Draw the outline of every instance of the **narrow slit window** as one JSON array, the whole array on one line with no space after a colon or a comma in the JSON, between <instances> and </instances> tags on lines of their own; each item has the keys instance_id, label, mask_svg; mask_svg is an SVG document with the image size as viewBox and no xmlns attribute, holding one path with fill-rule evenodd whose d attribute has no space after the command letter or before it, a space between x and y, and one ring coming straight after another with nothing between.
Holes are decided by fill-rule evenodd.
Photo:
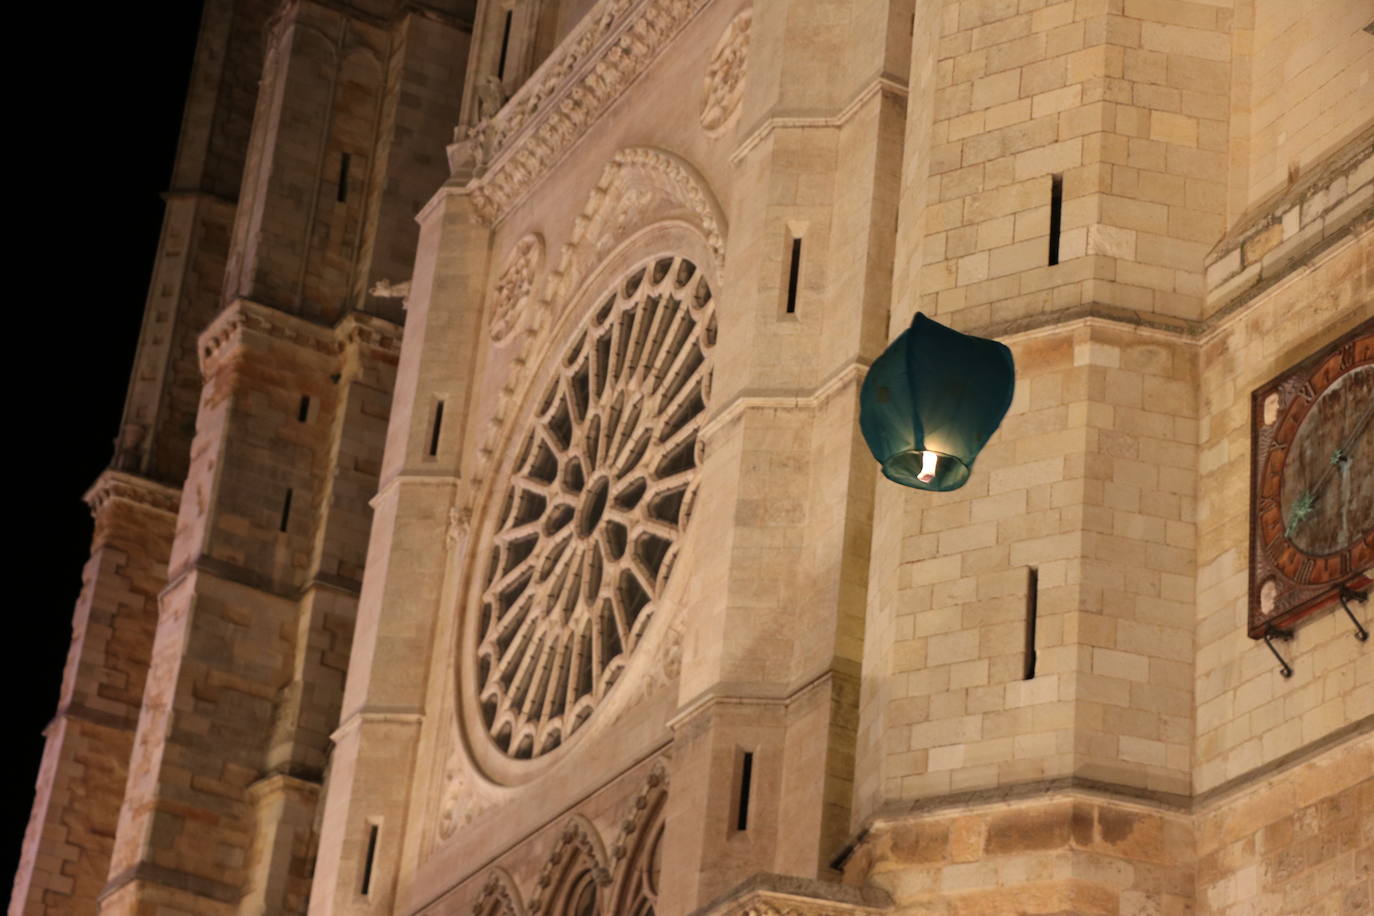
<instances>
[{"instance_id":1,"label":"narrow slit window","mask_svg":"<svg viewBox=\"0 0 1374 916\"><path fill-rule=\"evenodd\" d=\"M302 395L299 405L298 412L298 422L304 423L307 422L309 416L310 400L309 395Z\"/></svg>"},{"instance_id":2,"label":"narrow slit window","mask_svg":"<svg viewBox=\"0 0 1374 916\"><path fill-rule=\"evenodd\" d=\"M374 866L379 830L378 825L372 823L369 827L369 832L362 877L361 894L365 896L369 895Z\"/></svg>"},{"instance_id":3,"label":"narrow slit window","mask_svg":"<svg viewBox=\"0 0 1374 916\"><path fill-rule=\"evenodd\" d=\"M790 262L786 309L786 314L795 314L798 289L799 273L802 241L800 237L794 237L791 243Z\"/></svg>"},{"instance_id":4,"label":"narrow slit window","mask_svg":"<svg viewBox=\"0 0 1374 916\"><path fill-rule=\"evenodd\" d=\"M444 402L441 400L436 403L435 407L428 453L430 457L436 457L438 452L443 420L444 406Z\"/></svg>"},{"instance_id":5,"label":"narrow slit window","mask_svg":"<svg viewBox=\"0 0 1374 916\"><path fill-rule=\"evenodd\" d=\"M749 810L751 789L753 752L742 752L740 772L739 791L739 799L736 820L736 831L745 831L748 827Z\"/></svg>"},{"instance_id":6,"label":"narrow slit window","mask_svg":"<svg viewBox=\"0 0 1374 916\"><path fill-rule=\"evenodd\" d=\"M289 522L292 504L293 492L291 488L287 488L285 492L280 520L279 530L283 533L287 531Z\"/></svg>"},{"instance_id":7,"label":"narrow slit window","mask_svg":"<svg viewBox=\"0 0 1374 916\"><path fill-rule=\"evenodd\" d=\"M1023 680L1034 679L1036 671L1036 632L1038 608L1038 567L1027 567L1026 611Z\"/></svg>"},{"instance_id":8,"label":"narrow slit window","mask_svg":"<svg viewBox=\"0 0 1374 916\"><path fill-rule=\"evenodd\" d=\"M351 155L347 153L341 153L337 192L337 202L345 202L347 198L349 174Z\"/></svg>"},{"instance_id":9,"label":"narrow slit window","mask_svg":"<svg viewBox=\"0 0 1374 916\"><path fill-rule=\"evenodd\" d=\"M508 9L505 13L502 39L501 44L497 72L497 78L504 81L508 54L510 37L512 26L513 11Z\"/></svg>"},{"instance_id":10,"label":"narrow slit window","mask_svg":"<svg viewBox=\"0 0 1374 916\"><path fill-rule=\"evenodd\" d=\"M1049 233L1048 265L1053 266L1059 264L1059 248L1062 217L1063 189L1063 182L1062 175L1051 175L1051 191Z\"/></svg>"}]
</instances>

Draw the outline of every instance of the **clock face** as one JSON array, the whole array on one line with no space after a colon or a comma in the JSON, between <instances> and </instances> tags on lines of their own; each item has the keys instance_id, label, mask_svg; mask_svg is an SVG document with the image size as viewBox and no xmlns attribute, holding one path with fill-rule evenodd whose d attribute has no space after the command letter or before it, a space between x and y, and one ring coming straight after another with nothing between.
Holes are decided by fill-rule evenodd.
<instances>
[{"instance_id":1,"label":"clock face","mask_svg":"<svg viewBox=\"0 0 1374 916\"><path fill-rule=\"evenodd\" d=\"M1250 636L1259 637L1270 627L1283 627L1332 602L1342 586L1361 586L1374 563L1374 323L1374 318L1254 392L1252 404L1252 532L1250 582Z\"/></svg>"}]
</instances>

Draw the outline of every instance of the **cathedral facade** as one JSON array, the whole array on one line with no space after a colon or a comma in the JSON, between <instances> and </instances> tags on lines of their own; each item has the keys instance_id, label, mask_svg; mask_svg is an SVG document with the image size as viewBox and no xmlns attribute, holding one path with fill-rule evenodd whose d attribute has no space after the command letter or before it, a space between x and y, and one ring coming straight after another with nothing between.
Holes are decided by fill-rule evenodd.
<instances>
[{"instance_id":1,"label":"cathedral facade","mask_svg":"<svg viewBox=\"0 0 1374 916\"><path fill-rule=\"evenodd\" d=\"M114 460L87 493L96 529L9 911L13 914L459 914L477 916L1358 913L1374 907L1374 650L1369 639L1374 551L1374 10L1363 0L207 0L162 235ZM903 489L885 478L858 431L859 391L870 365L917 312L1011 348L1017 375L1012 407L960 490Z\"/></svg>"}]
</instances>

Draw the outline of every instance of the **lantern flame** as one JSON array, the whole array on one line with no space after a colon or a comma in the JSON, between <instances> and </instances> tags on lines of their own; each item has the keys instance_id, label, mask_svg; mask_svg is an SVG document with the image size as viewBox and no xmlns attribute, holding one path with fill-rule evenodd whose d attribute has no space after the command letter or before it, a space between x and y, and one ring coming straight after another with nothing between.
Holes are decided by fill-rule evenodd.
<instances>
[{"instance_id":1,"label":"lantern flame","mask_svg":"<svg viewBox=\"0 0 1374 916\"><path fill-rule=\"evenodd\" d=\"M922 454L922 465L921 470L917 476L918 480L928 483L934 479L938 462L938 454L931 451L924 451Z\"/></svg>"}]
</instances>

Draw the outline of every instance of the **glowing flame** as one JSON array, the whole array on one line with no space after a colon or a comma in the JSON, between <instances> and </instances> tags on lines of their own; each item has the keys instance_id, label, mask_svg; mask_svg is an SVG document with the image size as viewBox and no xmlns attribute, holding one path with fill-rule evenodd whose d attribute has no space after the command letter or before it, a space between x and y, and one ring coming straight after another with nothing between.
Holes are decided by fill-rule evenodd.
<instances>
[{"instance_id":1,"label":"glowing flame","mask_svg":"<svg viewBox=\"0 0 1374 916\"><path fill-rule=\"evenodd\" d=\"M925 450L922 454L922 465L920 473L917 475L917 479L927 483L933 480L935 475L938 461L938 457L937 453Z\"/></svg>"}]
</instances>

